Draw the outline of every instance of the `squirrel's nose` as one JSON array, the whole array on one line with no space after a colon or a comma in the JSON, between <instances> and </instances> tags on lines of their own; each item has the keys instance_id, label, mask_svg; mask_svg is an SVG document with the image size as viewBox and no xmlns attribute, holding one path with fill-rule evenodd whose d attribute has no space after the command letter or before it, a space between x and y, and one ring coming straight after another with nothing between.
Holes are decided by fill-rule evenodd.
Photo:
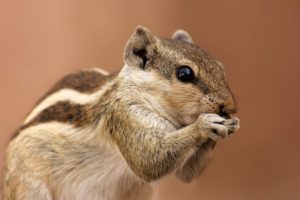
<instances>
[{"instance_id":1,"label":"squirrel's nose","mask_svg":"<svg viewBox=\"0 0 300 200\"><path fill-rule=\"evenodd\" d=\"M223 104L220 105L220 111L223 113L233 114L237 112L238 109L237 106L235 99L232 97L230 97L226 99Z\"/></svg>"}]
</instances>

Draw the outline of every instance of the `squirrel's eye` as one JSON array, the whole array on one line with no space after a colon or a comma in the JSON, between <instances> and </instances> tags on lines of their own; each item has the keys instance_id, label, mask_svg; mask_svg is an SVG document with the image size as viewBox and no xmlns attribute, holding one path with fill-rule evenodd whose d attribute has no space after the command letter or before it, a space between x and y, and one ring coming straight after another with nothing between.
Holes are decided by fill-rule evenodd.
<instances>
[{"instance_id":1,"label":"squirrel's eye","mask_svg":"<svg viewBox=\"0 0 300 200\"><path fill-rule=\"evenodd\" d=\"M192 82L194 79L195 78L193 70L188 66L182 66L178 68L177 72L177 76L178 80L179 80L183 82Z\"/></svg>"}]
</instances>

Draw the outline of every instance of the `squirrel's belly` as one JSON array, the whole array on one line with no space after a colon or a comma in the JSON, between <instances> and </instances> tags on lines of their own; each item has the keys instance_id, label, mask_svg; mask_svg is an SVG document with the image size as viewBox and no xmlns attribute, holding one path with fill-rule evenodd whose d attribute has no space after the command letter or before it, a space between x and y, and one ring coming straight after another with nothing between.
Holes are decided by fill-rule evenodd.
<instances>
[{"instance_id":1,"label":"squirrel's belly","mask_svg":"<svg viewBox=\"0 0 300 200\"><path fill-rule=\"evenodd\" d=\"M126 162L115 145L104 142L96 142L90 147L84 140L89 140L88 136L82 138L82 134L87 134L87 130L78 130L71 125L57 122L50 122L52 123L41 124L24 129L10 144L8 150L8 157L6 179L9 180L18 176L19 182L31 180L40 182L51 194L54 199L72 199L77 200L86 199L90 200L97 199L134 199L140 195L144 197L151 193L151 186L135 175ZM24 179L25 172L27 174Z\"/></svg>"}]
</instances>

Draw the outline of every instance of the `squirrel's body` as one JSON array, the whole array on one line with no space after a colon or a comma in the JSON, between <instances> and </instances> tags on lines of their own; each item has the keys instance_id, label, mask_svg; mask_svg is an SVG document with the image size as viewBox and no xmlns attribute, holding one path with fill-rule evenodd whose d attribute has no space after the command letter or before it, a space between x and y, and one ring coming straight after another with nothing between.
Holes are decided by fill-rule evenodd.
<instances>
[{"instance_id":1,"label":"squirrel's body","mask_svg":"<svg viewBox=\"0 0 300 200\"><path fill-rule=\"evenodd\" d=\"M6 173L10 177L6 184L10 185L11 190L5 191L8 199L14 199L26 194L26 190L31 191L25 199L122 199L131 199L140 193L144 195L149 194L150 187L132 172L126 163L116 145L109 139L107 131L104 130L103 123L104 119L101 118L101 112L89 112L89 106L95 106L106 109L116 103L113 101L103 101L103 105L99 105L94 99L107 99L114 95L118 95L114 89L117 83L116 79L116 75L107 76L98 72L97 70L91 70L89 71L84 71L68 76L58 83L26 118L23 126L8 148L7 161L8 168ZM86 77L90 85L83 88L76 87L76 84L82 81L82 76ZM18 160L16 156L26 158L25 160ZM137 189L138 193L133 194L130 192ZM43 177L50 177L46 182ZM86 117L91 115L91 119ZM66 161L65 156L69 158Z\"/></svg>"},{"instance_id":2,"label":"squirrel's body","mask_svg":"<svg viewBox=\"0 0 300 200\"><path fill-rule=\"evenodd\" d=\"M223 66L187 40L187 35L182 33L171 40L164 40L154 37L145 28L139 28L128 43L125 53L125 66L118 72L108 76L99 69L81 71L67 76L52 88L41 100L25 120L23 125L12 140L7 150L6 159L6 171L4 193L6 200L18 199L75 200L85 199L90 200L102 199L106 200L131 199L146 199L150 197L152 189L150 182L156 180L169 173L175 171L177 176L185 181L189 181L201 173L208 163L210 152L218 139L226 136L238 128L238 120L230 117L228 113L234 113L236 109L235 102L226 82ZM187 81L178 75L182 82L176 79L177 67L187 70L187 65L191 66L195 74L192 81ZM201 77L201 82L196 77Z\"/></svg>"}]
</instances>

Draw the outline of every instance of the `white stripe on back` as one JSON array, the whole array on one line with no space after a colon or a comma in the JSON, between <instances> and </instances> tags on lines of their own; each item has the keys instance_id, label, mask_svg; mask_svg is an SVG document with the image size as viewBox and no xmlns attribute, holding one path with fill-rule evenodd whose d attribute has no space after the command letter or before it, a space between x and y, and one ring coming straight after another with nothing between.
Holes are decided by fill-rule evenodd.
<instances>
[{"instance_id":1,"label":"white stripe on back","mask_svg":"<svg viewBox=\"0 0 300 200\"><path fill-rule=\"evenodd\" d=\"M97 72L101 74L106 76L110 74L110 73L100 68L94 67L96 68L92 68L92 71Z\"/></svg>"},{"instance_id":2,"label":"white stripe on back","mask_svg":"<svg viewBox=\"0 0 300 200\"><path fill-rule=\"evenodd\" d=\"M104 85L96 92L91 94L87 94L81 93L75 90L71 89L64 88L52 94L51 94L47 97L35 107L29 115L25 119L23 124L26 124L36 117L41 112L47 108L59 102L66 101L76 104L84 105L85 104L89 104L95 101L101 97L106 91L106 90L110 88L114 81L110 81Z\"/></svg>"}]
</instances>

